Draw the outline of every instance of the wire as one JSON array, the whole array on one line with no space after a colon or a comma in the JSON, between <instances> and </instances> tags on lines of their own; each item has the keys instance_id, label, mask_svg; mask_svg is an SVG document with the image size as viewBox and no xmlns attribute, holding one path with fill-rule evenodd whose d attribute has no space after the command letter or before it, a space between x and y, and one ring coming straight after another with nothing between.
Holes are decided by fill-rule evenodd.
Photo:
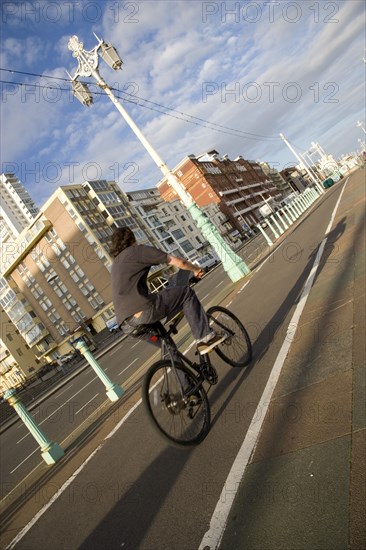
<instances>
[{"instance_id":1,"label":"wire","mask_svg":"<svg viewBox=\"0 0 366 550\"><path fill-rule=\"evenodd\" d=\"M252 140L263 141L278 141L282 138L275 136L266 136L243 131L206 120L183 112L126 92L121 92L117 89L112 87L109 89L134 99L129 99L115 94L118 99L137 105L158 113L192 124L219 132L225 134ZM19 74L59 80L66 82L71 83L70 79L39 74L0 68L0 71L5 71L14 74ZM69 91L69 89L61 88L57 88L50 85L44 86L38 84L17 82L0 80L0 83L17 85L22 86L31 86L42 89L57 89L63 91ZM157 109L137 102L136 99L155 106L161 108ZM91 91L91 95L106 95L105 92ZM165 111L170 111L183 116L176 116ZM87 84L96 86L96 84L88 82ZM163 112L161 109L166 109Z\"/></svg>"},{"instance_id":2,"label":"wire","mask_svg":"<svg viewBox=\"0 0 366 550\"><path fill-rule=\"evenodd\" d=\"M216 126L220 128L237 132L246 136L253 136L253 138L257 138L272 140L281 140L281 138L277 136L265 136L260 134L256 134L239 130L234 129L220 124L211 122L206 120L177 110L146 99L140 97L136 95L129 94L126 92L122 92L135 98L160 107L168 110L202 122ZM110 89L118 92L118 90L114 88ZM124 99L123 97L118 99Z\"/></svg>"}]
</instances>

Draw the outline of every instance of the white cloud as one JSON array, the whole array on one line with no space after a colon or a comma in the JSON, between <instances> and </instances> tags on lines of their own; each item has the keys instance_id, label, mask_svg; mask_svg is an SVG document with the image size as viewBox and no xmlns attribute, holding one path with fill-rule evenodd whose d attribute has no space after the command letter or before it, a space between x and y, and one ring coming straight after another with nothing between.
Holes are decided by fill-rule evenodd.
<instances>
[{"instance_id":1,"label":"white cloud","mask_svg":"<svg viewBox=\"0 0 366 550\"><path fill-rule=\"evenodd\" d=\"M83 13L81 4L71 15L64 8L57 25L44 19L30 25L21 24L15 17L4 31L2 66L62 78L66 77L65 68L73 75L78 64L66 47L70 34L77 34L89 51L96 43L91 31L116 46L124 61L123 71L113 72L101 61L100 69L106 80L123 94L123 90L154 102L227 127L277 139L245 139L219 128L212 129L187 122L157 112L162 106L143 103L122 103L166 163L172 167L186 155L214 148L233 157L240 154L247 158L259 158L273 162L287 162L292 156L278 136L281 132L305 149L314 140L329 144L337 154L349 149L359 135L355 125L348 131L353 116L362 117L364 84L363 45L364 32L363 27L364 3L357 1L340 3L315 2L311 11L308 3L287 3L301 6L301 18L293 24L288 20L296 15L294 10L283 11L286 4L272 4L274 19L269 21L269 7L255 23L245 21L243 15L254 18L254 12L245 11L243 2L213 3L218 13L205 16L203 3L174 1L114 2L98 3L103 7L102 16L91 21L93 13ZM44 201L58 185L81 180L97 166L101 177L118 179L124 190L155 185L162 175L149 155L108 99L100 95L95 96L95 104L88 108L81 106L70 93L30 88L17 89L6 86L2 107L2 133L8 137L2 140L2 159L31 167L39 162L41 176L53 162L60 166L59 180L50 177L43 186L29 173L24 183ZM45 85L53 82L56 87L67 88L68 84L61 81L14 75L10 79ZM239 16L222 13L223 3L227 9L242 6ZM340 8L333 16L339 23L328 22L333 4ZM299 101L290 101L296 90L300 90ZM209 83L214 93L204 95ZM52 103L52 93L61 95ZM257 101L252 100L257 88Z\"/></svg>"}]
</instances>

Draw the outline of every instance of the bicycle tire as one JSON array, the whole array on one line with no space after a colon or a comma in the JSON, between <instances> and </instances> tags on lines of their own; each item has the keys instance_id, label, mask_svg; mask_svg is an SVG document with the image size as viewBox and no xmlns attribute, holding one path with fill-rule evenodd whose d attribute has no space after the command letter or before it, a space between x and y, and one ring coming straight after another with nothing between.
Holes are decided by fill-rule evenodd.
<instances>
[{"instance_id":1,"label":"bicycle tire","mask_svg":"<svg viewBox=\"0 0 366 550\"><path fill-rule=\"evenodd\" d=\"M210 429L211 419L210 408L206 392L202 385L197 388L197 379L191 371L183 365L175 365L175 373L170 360L160 360L151 366L144 377L142 389L142 396L144 407L153 426L165 439L179 446L187 446L199 444L206 436ZM182 393L182 380L192 390ZM194 389L194 396L191 394Z\"/></svg>"},{"instance_id":2,"label":"bicycle tire","mask_svg":"<svg viewBox=\"0 0 366 550\"><path fill-rule=\"evenodd\" d=\"M244 326L238 318L229 310L221 306L213 306L206 311L208 316L211 328L217 332L226 332L229 336L223 343L215 347L214 350L220 358L233 367L243 367L249 364L252 358L252 345L248 334Z\"/></svg>"}]
</instances>

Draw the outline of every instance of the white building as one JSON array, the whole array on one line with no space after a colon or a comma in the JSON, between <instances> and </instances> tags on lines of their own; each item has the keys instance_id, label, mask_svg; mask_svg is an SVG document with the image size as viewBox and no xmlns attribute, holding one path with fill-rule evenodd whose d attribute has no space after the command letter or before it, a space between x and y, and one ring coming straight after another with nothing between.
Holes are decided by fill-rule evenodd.
<instances>
[{"instance_id":1,"label":"white building","mask_svg":"<svg viewBox=\"0 0 366 550\"><path fill-rule=\"evenodd\" d=\"M1 241L3 244L6 240L18 235L32 220L38 214L39 210L27 191L14 174L7 173L0 174L0 221Z\"/></svg>"},{"instance_id":2,"label":"white building","mask_svg":"<svg viewBox=\"0 0 366 550\"><path fill-rule=\"evenodd\" d=\"M31 333L35 330L37 323L36 316L29 303L24 296L14 285L3 277L0 277L0 304L2 311L0 342L0 391L22 384L29 373L34 371L41 362L30 352L28 343L20 336L22 328L27 327ZM0 253L2 269L17 250L17 240L20 234L28 227L39 211L29 194L14 174L4 173L0 176ZM19 361L20 357L26 358L26 362Z\"/></svg>"}]
</instances>

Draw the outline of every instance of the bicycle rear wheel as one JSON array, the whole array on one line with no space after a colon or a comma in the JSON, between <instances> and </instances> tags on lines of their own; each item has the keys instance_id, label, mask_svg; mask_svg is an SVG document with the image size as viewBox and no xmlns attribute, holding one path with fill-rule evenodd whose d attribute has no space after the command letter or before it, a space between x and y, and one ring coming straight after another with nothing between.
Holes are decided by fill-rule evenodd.
<instances>
[{"instance_id":1,"label":"bicycle rear wheel","mask_svg":"<svg viewBox=\"0 0 366 550\"><path fill-rule=\"evenodd\" d=\"M171 442L180 445L186 446L200 443L206 436L210 428L210 408L206 392L191 371L183 365L176 365L173 369L170 360L162 360L153 364L146 374L143 382L142 393L144 406L153 425L158 431L162 435Z\"/></svg>"},{"instance_id":2,"label":"bicycle rear wheel","mask_svg":"<svg viewBox=\"0 0 366 550\"><path fill-rule=\"evenodd\" d=\"M252 345L248 334L244 326L241 322L232 312L225 308L220 306L214 306L208 309L207 314L209 318L209 322L212 329L219 333L226 332L228 336L223 343L213 349L226 362L232 366L237 367L244 367L252 360Z\"/></svg>"}]
</instances>

